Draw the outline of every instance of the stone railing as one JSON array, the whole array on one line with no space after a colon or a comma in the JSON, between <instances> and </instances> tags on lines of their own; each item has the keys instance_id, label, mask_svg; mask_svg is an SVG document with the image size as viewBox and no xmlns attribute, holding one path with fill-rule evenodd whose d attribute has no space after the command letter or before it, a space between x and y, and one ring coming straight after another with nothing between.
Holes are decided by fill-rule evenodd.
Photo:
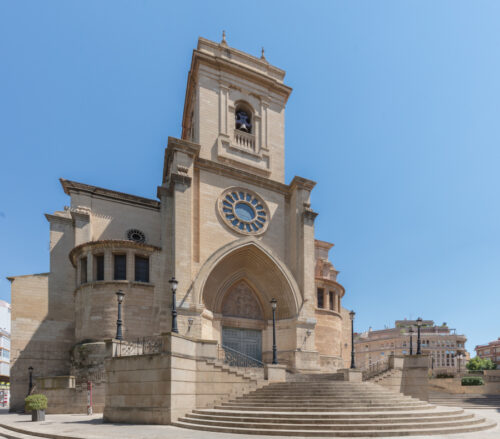
<instances>
[{"instance_id":1,"label":"stone railing","mask_svg":"<svg viewBox=\"0 0 500 439\"><path fill-rule=\"evenodd\" d=\"M363 381L368 380L390 369L391 365L388 357L383 359L369 365L365 368L362 369Z\"/></svg>"},{"instance_id":2,"label":"stone railing","mask_svg":"<svg viewBox=\"0 0 500 439\"><path fill-rule=\"evenodd\" d=\"M256 147L255 136L252 134L246 133L242 131L236 129L234 132L234 137L235 145L241 149L255 153Z\"/></svg>"}]
</instances>

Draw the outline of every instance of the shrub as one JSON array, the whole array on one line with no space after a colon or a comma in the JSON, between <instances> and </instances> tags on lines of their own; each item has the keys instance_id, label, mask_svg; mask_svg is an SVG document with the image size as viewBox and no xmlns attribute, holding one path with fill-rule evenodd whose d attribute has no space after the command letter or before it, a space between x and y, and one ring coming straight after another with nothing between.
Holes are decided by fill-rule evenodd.
<instances>
[{"instance_id":1,"label":"shrub","mask_svg":"<svg viewBox=\"0 0 500 439\"><path fill-rule=\"evenodd\" d=\"M469 361L467 362L466 367L467 369L472 371L489 370L496 369L496 364L491 361L491 359L483 359L478 356L476 356Z\"/></svg>"},{"instance_id":2,"label":"shrub","mask_svg":"<svg viewBox=\"0 0 500 439\"><path fill-rule=\"evenodd\" d=\"M34 394L25 398L26 410L26 411L41 410L45 410L47 407L47 398L45 395L41 394Z\"/></svg>"},{"instance_id":3,"label":"shrub","mask_svg":"<svg viewBox=\"0 0 500 439\"><path fill-rule=\"evenodd\" d=\"M436 378L454 378L455 375L450 373L437 373L436 376Z\"/></svg>"},{"instance_id":4,"label":"shrub","mask_svg":"<svg viewBox=\"0 0 500 439\"><path fill-rule=\"evenodd\" d=\"M484 383L483 379L480 377L466 377L462 378L462 386L470 386L483 385Z\"/></svg>"}]
</instances>

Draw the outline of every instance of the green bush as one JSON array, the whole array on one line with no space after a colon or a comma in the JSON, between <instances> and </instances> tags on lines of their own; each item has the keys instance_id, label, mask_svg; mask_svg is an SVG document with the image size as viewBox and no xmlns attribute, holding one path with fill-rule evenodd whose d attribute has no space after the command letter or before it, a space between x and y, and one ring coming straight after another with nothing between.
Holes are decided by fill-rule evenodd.
<instances>
[{"instance_id":1,"label":"green bush","mask_svg":"<svg viewBox=\"0 0 500 439\"><path fill-rule=\"evenodd\" d=\"M455 375L450 373L437 373L436 376L436 378L454 378Z\"/></svg>"},{"instance_id":2,"label":"green bush","mask_svg":"<svg viewBox=\"0 0 500 439\"><path fill-rule=\"evenodd\" d=\"M462 386L470 386L483 385L484 383L483 379L480 377L466 377L462 378Z\"/></svg>"},{"instance_id":3,"label":"green bush","mask_svg":"<svg viewBox=\"0 0 500 439\"><path fill-rule=\"evenodd\" d=\"M47 407L47 398L45 395L41 394L34 394L25 398L26 410L26 411L41 410L45 410Z\"/></svg>"},{"instance_id":4,"label":"green bush","mask_svg":"<svg viewBox=\"0 0 500 439\"><path fill-rule=\"evenodd\" d=\"M491 361L491 359L483 359L478 356L477 356L468 361L465 367L469 370L474 371L489 370L496 369L496 364Z\"/></svg>"}]
</instances>

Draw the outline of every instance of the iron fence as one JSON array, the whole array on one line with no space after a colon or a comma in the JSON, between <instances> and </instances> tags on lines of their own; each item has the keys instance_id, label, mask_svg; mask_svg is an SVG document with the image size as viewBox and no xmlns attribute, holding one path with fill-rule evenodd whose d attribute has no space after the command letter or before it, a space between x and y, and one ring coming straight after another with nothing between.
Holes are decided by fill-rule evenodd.
<instances>
[{"instance_id":1,"label":"iron fence","mask_svg":"<svg viewBox=\"0 0 500 439\"><path fill-rule=\"evenodd\" d=\"M121 340L116 344L115 349L115 356L120 357L141 355L158 354L162 352L163 346L163 338L159 336L157 337L144 337L139 339L135 341L127 341Z\"/></svg>"},{"instance_id":2,"label":"iron fence","mask_svg":"<svg viewBox=\"0 0 500 439\"><path fill-rule=\"evenodd\" d=\"M264 363L241 352L235 350L224 345L218 345L218 359L226 364L230 366L248 368L264 368Z\"/></svg>"}]
</instances>

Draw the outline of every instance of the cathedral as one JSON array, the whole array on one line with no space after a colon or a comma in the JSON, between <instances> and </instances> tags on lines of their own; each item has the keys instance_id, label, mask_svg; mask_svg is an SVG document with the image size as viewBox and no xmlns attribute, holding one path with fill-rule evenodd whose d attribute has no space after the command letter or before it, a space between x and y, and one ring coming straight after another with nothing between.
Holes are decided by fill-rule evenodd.
<instances>
[{"instance_id":1,"label":"cathedral","mask_svg":"<svg viewBox=\"0 0 500 439\"><path fill-rule=\"evenodd\" d=\"M181 138L169 138L164 157L164 165L154 200L61 178L61 187L69 198L69 206L46 216L50 229L50 273L10 277L12 294L12 410L21 409L30 385L30 373L39 390L60 388L60 407L69 406L69 390L83 393L90 376L95 384L96 411L104 407L104 390L99 391L99 383L107 381L103 364L110 353L102 346L117 336L117 292L122 291L120 332L124 341L133 342L171 332L174 312L179 335L191 340L205 340L259 362L270 364L273 356L273 301L275 305L275 327L278 363L291 373L334 372L349 365L351 349L351 320L341 303L346 291L337 281L337 272L327 255L334 244L316 239L314 229L316 213L309 199L316 182L297 176L285 183L285 108L292 89L284 83L285 72L269 63L263 53L260 59L230 47L224 38L219 44L200 37L193 53L186 86ZM174 304L170 279L178 280Z\"/></svg>"}]
</instances>

